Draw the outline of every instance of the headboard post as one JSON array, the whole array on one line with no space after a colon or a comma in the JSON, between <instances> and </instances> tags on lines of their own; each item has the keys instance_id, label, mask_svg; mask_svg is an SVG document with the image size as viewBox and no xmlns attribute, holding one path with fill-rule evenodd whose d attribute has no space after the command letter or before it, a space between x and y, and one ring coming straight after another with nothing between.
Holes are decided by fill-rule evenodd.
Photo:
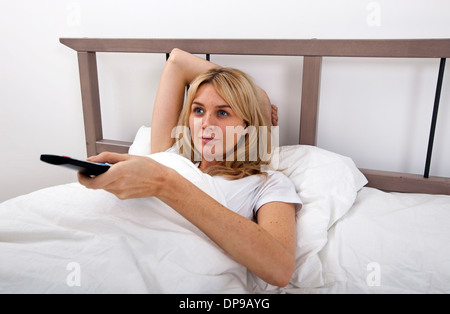
<instances>
[{"instance_id":1,"label":"headboard post","mask_svg":"<svg viewBox=\"0 0 450 314\"><path fill-rule=\"evenodd\" d=\"M316 145L317 136L318 114L318 110L320 94L321 75L322 63L322 57L313 57L305 56L303 63L302 95L301 102L300 130L299 139L299 144L308 145Z\"/></svg>"},{"instance_id":2,"label":"headboard post","mask_svg":"<svg viewBox=\"0 0 450 314\"><path fill-rule=\"evenodd\" d=\"M78 58L81 86L81 91L86 140L87 156L97 155L96 142L103 139L99 91L96 52L78 52Z\"/></svg>"}]
</instances>

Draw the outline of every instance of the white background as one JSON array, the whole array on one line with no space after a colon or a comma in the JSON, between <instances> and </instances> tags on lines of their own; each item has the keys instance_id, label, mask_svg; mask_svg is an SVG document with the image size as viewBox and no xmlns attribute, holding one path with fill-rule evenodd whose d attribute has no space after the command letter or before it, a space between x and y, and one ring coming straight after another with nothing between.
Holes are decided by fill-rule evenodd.
<instances>
[{"instance_id":1,"label":"white background","mask_svg":"<svg viewBox=\"0 0 450 314\"><path fill-rule=\"evenodd\" d=\"M337 38L450 38L450 2L446 0L383 0L375 1L353 0L221 0L217 1L195 0L21 0L9 1L1 0L0 5L0 153L0 201L49 186L77 181L75 172L46 165L38 160L41 153L61 154L81 158L86 156L76 53L58 42L60 37L186 38ZM332 58L324 60L323 66L318 146L352 157L359 167L423 173L439 60L404 60L356 59L346 60ZM150 125L153 102L165 55L147 55L99 54L98 61L105 137L131 141L140 125ZM267 90L273 102L280 106L281 144L294 144L297 139L302 58L244 57L212 56L212 60L222 65L239 67L250 73L258 84ZM450 176L450 70L446 69L431 175Z\"/></svg>"}]
</instances>

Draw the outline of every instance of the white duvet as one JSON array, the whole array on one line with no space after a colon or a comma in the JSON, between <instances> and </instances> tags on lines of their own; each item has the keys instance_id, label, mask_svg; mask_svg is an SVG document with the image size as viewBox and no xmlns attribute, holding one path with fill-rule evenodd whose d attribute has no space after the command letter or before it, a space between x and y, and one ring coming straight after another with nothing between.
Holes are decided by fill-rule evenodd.
<instances>
[{"instance_id":1,"label":"white duvet","mask_svg":"<svg viewBox=\"0 0 450 314\"><path fill-rule=\"evenodd\" d=\"M247 286L247 270L233 260L199 230L180 215L156 198L151 198L122 201L107 192L89 190L75 183L45 189L0 204L0 293L242 293L249 292ZM185 159L175 154L155 154L153 158L176 169L201 189L226 205L221 194L198 169Z\"/></svg>"}]
</instances>

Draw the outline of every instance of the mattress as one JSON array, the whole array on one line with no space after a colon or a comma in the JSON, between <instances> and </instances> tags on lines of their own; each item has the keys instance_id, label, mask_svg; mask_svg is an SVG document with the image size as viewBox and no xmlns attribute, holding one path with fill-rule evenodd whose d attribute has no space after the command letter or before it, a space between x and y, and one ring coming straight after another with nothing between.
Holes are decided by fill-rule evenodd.
<instances>
[{"instance_id":1,"label":"mattress","mask_svg":"<svg viewBox=\"0 0 450 314\"><path fill-rule=\"evenodd\" d=\"M376 189L364 187L358 193L355 203L345 216L329 229L328 242L319 255L323 266L324 284L318 287L298 288L291 286L284 291L290 293L450 293L450 197L442 195L387 193Z\"/></svg>"}]
</instances>

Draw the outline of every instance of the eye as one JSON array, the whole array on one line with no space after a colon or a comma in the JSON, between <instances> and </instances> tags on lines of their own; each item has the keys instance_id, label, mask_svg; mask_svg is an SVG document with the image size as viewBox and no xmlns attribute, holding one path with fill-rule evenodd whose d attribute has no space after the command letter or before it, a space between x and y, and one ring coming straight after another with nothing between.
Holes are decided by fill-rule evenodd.
<instances>
[{"instance_id":1,"label":"eye","mask_svg":"<svg viewBox=\"0 0 450 314\"><path fill-rule=\"evenodd\" d=\"M192 110L193 113L196 114L201 114L203 113L203 109L202 109L198 107L194 107Z\"/></svg>"},{"instance_id":2,"label":"eye","mask_svg":"<svg viewBox=\"0 0 450 314\"><path fill-rule=\"evenodd\" d=\"M220 115L218 116L224 117L228 116L228 113L227 112L223 110L219 110L218 114Z\"/></svg>"}]
</instances>

